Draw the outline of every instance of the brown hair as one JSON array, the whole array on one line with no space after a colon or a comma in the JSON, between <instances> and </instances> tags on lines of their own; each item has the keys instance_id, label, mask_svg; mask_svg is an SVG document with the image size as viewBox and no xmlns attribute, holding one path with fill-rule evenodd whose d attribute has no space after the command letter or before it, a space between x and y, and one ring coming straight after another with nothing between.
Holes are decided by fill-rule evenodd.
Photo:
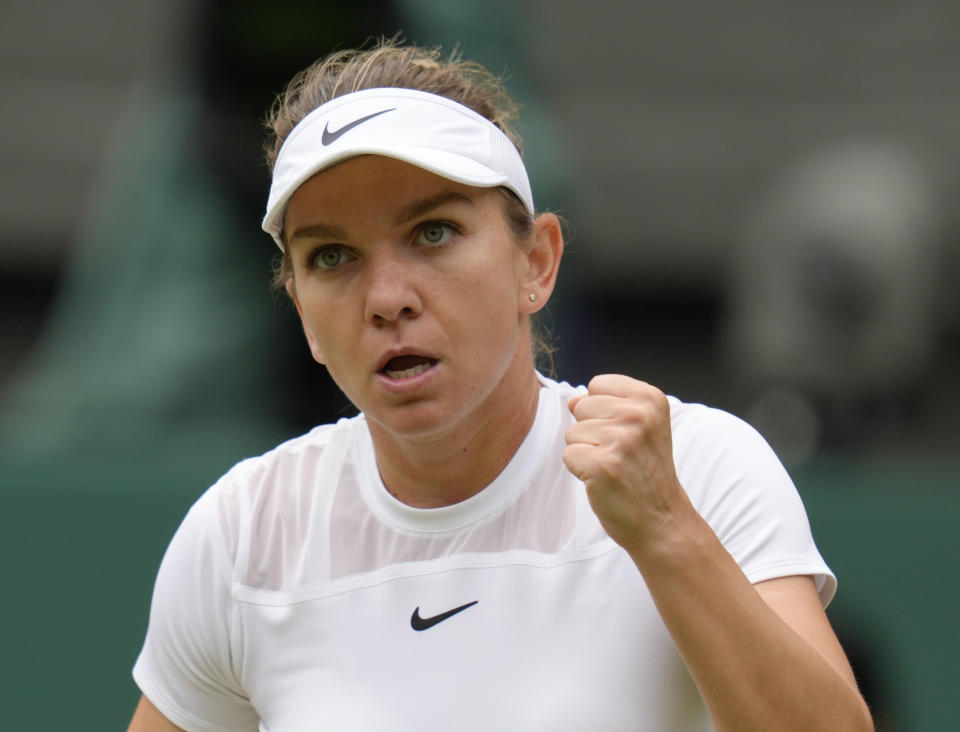
<instances>
[{"instance_id":1,"label":"brown hair","mask_svg":"<svg viewBox=\"0 0 960 732\"><path fill-rule=\"evenodd\" d=\"M267 162L272 169L281 146L294 127L314 109L339 96L366 89L395 87L421 90L449 98L472 109L492 122L504 132L522 155L522 144L512 125L518 114L518 105L505 89L500 79L480 64L460 59L455 53L445 59L438 48L399 45L396 40L381 39L373 48L362 50L344 50L322 58L295 76L276 100L268 113L266 125L270 133L265 150Z\"/></svg>"},{"instance_id":2,"label":"brown hair","mask_svg":"<svg viewBox=\"0 0 960 732\"><path fill-rule=\"evenodd\" d=\"M295 126L316 108L337 97L364 89L397 87L425 91L449 98L471 109L489 120L503 131L522 155L522 144L514 126L520 109L499 78L482 65L462 59L455 52L445 58L439 48L402 45L395 39L381 39L370 48L339 51L322 58L296 75L273 103L265 122L269 134L265 146L266 161L272 171L281 146ZM516 195L505 188L499 188L503 195L505 219L518 246L526 246L533 234L533 217ZM292 276L292 264L288 249L276 262L272 286L278 290L283 289ZM548 360L552 351L543 337L534 332L535 352Z\"/></svg>"}]
</instances>

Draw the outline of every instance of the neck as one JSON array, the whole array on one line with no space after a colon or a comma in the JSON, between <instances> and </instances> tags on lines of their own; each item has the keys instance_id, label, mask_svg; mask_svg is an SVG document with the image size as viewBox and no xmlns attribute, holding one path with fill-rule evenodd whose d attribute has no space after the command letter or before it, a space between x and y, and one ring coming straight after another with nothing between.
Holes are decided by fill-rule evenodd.
<instances>
[{"instance_id":1,"label":"neck","mask_svg":"<svg viewBox=\"0 0 960 732\"><path fill-rule=\"evenodd\" d=\"M459 503L478 493L496 478L513 456L532 426L537 410L540 386L531 364L527 374L512 389L506 383L499 386L481 408L482 414L471 415L464 423L441 434L410 440L391 435L374 424L369 424L381 477L390 493L407 505L420 508L435 508Z\"/></svg>"}]
</instances>

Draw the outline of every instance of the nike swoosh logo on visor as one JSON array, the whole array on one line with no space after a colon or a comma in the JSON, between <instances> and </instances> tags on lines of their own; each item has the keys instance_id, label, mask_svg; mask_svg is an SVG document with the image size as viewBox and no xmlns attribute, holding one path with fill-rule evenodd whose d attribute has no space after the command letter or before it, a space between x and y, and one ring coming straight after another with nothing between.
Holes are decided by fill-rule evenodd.
<instances>
[{"instance_id":1,"label":"nike swoosh logo on visor","mask_svg":"<svg viewBox=\"0 0 960 732\"><path fill-rule=\"evenodd\" d=\"M453 616L477 604L478 601L474 601L440 614L427 618L422 618L419 613L419 606L414 611L410 619L411 627L416 631L424 631Z\"/></svg>"},{"instance_id":2,"label":"nike swoosh logo on visor","mask_svg":"<svg viewBox=\"0 0 960 732\"><path fill-rule=\"evenodd\" d=\"M334 142L347 132L361 124L373 118L394 110L397 108L389 108L360 118L348 123L334 131L329 131L329 122L327 122L322 133L321 142L322 146L328 146Z\"/></svg>"}]
</instances>

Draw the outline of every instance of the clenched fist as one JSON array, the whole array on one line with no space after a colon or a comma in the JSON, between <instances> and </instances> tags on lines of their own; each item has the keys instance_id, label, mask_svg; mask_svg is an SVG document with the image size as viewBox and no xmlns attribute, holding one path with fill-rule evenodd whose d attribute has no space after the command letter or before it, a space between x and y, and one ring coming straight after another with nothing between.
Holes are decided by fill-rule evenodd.
<instances>
[{"instance_id":1,"label":"clenched fist","mask_svg":"<svg viewBox=\"0 0 960 732\"><path fill-rule=\"evenodd\" d=\"M590 504L609 536L630 552L645 550L693 509L677 477L673 458L669 402L665 395L655 387L623 375L600 375L590 381L587 394L571 398L569 408L577 421L567 429L563 461L571 473L584 482Z\"/></svg>"}]
</instances>

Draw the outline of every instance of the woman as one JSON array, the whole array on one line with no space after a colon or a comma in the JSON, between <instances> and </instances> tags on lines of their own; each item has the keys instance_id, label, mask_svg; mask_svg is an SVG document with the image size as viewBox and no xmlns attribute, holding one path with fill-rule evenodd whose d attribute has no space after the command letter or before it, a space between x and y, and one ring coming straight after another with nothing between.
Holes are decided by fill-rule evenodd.
<instances>
[{"instance_id":1,"label":"woman","mask_svg":"<svg viewBox=\"0 0 960 732\"><path fill-rule=\"evenodd\" d=\"M432 51L386 43L368 51L339 53L298 75L273 111L273 177L264 225L284 254L279 277L297 308L311 353L362 413L322 427L232 469L194 505L168 549L158 576L147 638L133 673L144 694L130 730L426 730L654 730L682 728L684 670L688 670L717 729L870 729L870 718L824 610L836 583L813 544L802 506L786 473L758 434L728 414L666 397L653 386L621 375L597 376L585 389L551 381L535 371L530 320L552 293L563 248L560 223L551 213L537 215L510 119L511 103L492 75L470 64L442 60Z\"/></svg>"}]
</instances>

